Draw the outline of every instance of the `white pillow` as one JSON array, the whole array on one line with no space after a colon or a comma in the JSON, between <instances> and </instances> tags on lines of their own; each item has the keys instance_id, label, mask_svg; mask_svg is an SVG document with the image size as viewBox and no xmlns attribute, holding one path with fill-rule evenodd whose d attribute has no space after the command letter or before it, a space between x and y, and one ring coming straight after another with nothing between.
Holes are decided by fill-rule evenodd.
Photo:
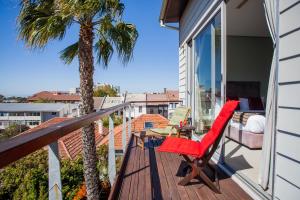
<instances>
[{"instance_id":1,"label":"white pillow","mask_svg":"<svg viewBox=\"0 0 300 200\"><path fill-rule=\"evenodd\" d=\"M262 133L264 132L265 124L265 117L261 115L253 115L249 117L247 121L246 126L244 128L245 131L248 131L256 133Z\"/></svg>"},{"instance_id":2,"label":"white pillow","mask_svg":"<svg viewBox=\"0 0 300 200\"><path fill-rule=\"evenodd\" d=\"M247 98L239 98L240 104L239 102L240 107L240 110L243 111L248 111L249 109L249 103Z\"/></svg>"}]
</instances>

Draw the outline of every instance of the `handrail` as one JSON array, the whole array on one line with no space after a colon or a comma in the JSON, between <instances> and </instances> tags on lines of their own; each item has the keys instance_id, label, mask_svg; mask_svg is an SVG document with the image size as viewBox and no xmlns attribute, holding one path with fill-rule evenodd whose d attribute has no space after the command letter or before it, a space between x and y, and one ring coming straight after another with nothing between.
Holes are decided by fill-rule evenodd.
<instances>
[{"instance_id":1,"label":"handrail","mask_svg":"<svg viewBox=\"0 0 300 200\"><path fill-rule=\"evenodd\" d=\"M22 134L12 138L6 140L0 143L0 169L13 162L39 149L56 141L62 137L70 133L94 122L117 111L126 107L134 103L153 103L176 102L183 102L175 100L176 101L132 101L128 102L115 106L85 115L77 118L73 118L60 123L55 124L45 128L33 131L29 134Z\"/></svg>"},{"instance_id":2,"label":"handrail","mask_svg":"<svg viewBox=\"0 0 300 200\"><path fill-rule=\"evenodd\" d=\"M123 104L122 104L109 108L85 115L77 118L73 118L69 120L49 126L49 127L34 131L29 134L22 134L15 137L9 139L0 143L0 169L11 163L55 141L68 134L100 119L113 113L131 104L128 102Z\"/></svg>"}]
</instances>

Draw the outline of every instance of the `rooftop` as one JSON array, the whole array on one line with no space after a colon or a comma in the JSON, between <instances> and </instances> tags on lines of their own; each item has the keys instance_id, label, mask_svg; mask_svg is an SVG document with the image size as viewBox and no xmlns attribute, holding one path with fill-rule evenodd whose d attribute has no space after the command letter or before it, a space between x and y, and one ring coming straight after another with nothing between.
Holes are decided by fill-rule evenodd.
<instances>
[{"instance_id":1,"label":"rooftop","mask_svg":"<svg viewBox=\"0 0 300 200\"><path fill-rule=\"evenodd\" d=\"M66 159L73 159L77 157L82 151L82 146L81 129L77 129L79 130L74 131L58 140L59 150L59 154L61 158ZM71 118L63 117L57 117L49 120L45 122L34 128L28 130L20 134L29 134L34 131L43 129L55 124L66 121L67 120ZM104 137L100 135L107 135L108 133L108 129L104 127L103 128L103 134L99 133L98 125L96 123L95 128L95 136L96 146L100 146L100 142L103 138Z\"/></svg>"},{"instance_id":2,"label":"rooftop","mask_svg":"<svg viewBox=\"0 0 300 200\"><path fill-rule=\"evenodd\" d=\"M43 92L39 92L28 98L28 101L37 101L43 99L55 101L80 101L80 95L76 94L70 94L66 92L62 92L48 91L41 91Z\"/></svg>"},{"instance_id":3,"label":"rooftop","mask_svg":"<svg viewBox=\"0 0 300 200\"><path fill-rule=\"evenodd\" d=\"M5 112L48 112L59 111L69 106L69 104L59 103L0 103L0 111Z\"/></svg>"},{"instance_id":4,"label":"rooftop","mask_svg":"<svg viewBox=\"0 0 300 200\"><path fill-rule=\"evenodd\" d=\"M144 125L146 121L147 122L152 122L155 129L156 128L161 128L166 127L169 122L169 120L162 116L158 114L144 114L132 120L131 124L131 128L132 132L139 132L145 129ZM115 149L117 150L121 150L122 148L122 128L123 130L122 124L120 125L115 127L114 129L114 133ZM108 144L109 137L110 136L106 135L101 142L101 144ZM127 143L128 141L128 123L126 127L127 139Z\"/></svg>"}]
</instances>

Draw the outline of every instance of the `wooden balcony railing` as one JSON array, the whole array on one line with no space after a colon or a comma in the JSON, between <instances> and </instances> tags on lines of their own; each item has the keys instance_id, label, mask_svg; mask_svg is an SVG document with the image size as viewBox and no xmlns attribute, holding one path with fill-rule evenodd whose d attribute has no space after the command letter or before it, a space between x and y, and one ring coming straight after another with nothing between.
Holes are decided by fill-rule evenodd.
<instances>
[{"instance_id":1,"label":"wooden balcony railing","mask_svg":"<svg viewBox=\"0 0 300 200\"><path fill-rule=\"evenodd\" d=\"M73 118L63 122L55 124L39 130L33 131L29 134L22 134L4 141L0 143L0 169L19 159L40 149L48 145L49 181L49 199L62 199L61 191L62 191L60 171L60 160L58 152L58 139L72 132L92 123L100 120L104 117L109 116L109 137L108 166L109 178L111 185L113 185L116 175L114 136L114 123L111 116L113 113L123 111L122 141L123 154L125 153L127 144L126 131L126 127L127 127L129 139L131 136L131 127L132 107L134 104L147 103L146 101L131 101L109 108L102 110L83 116L77 118ZM165 103L169 101L151 101L151 103ZM128 115L128 121L126 121L126 112ZM179 103L182 101L170 101Z\"/></svg>"}]
</instances>

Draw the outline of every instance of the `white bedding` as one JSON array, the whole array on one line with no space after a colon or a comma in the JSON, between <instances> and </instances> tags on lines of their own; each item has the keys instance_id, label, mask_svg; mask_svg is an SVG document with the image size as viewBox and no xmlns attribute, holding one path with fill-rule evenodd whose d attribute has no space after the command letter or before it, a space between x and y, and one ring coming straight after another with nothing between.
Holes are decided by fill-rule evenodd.
<instances>
[{"instance_id":1,"label":"white bedding","mask_svg":"<svg viewBox=\"0 0 300 200\"><path fill-rule=\"evenodd\" d=\"M240 130L247 131L255 133L259 133L263 134L265 125L265 117L261 115L253 115L249 117L245 126L243 124L236 122L231 121L230 125Z\"/></svg>"}]
</instances>

